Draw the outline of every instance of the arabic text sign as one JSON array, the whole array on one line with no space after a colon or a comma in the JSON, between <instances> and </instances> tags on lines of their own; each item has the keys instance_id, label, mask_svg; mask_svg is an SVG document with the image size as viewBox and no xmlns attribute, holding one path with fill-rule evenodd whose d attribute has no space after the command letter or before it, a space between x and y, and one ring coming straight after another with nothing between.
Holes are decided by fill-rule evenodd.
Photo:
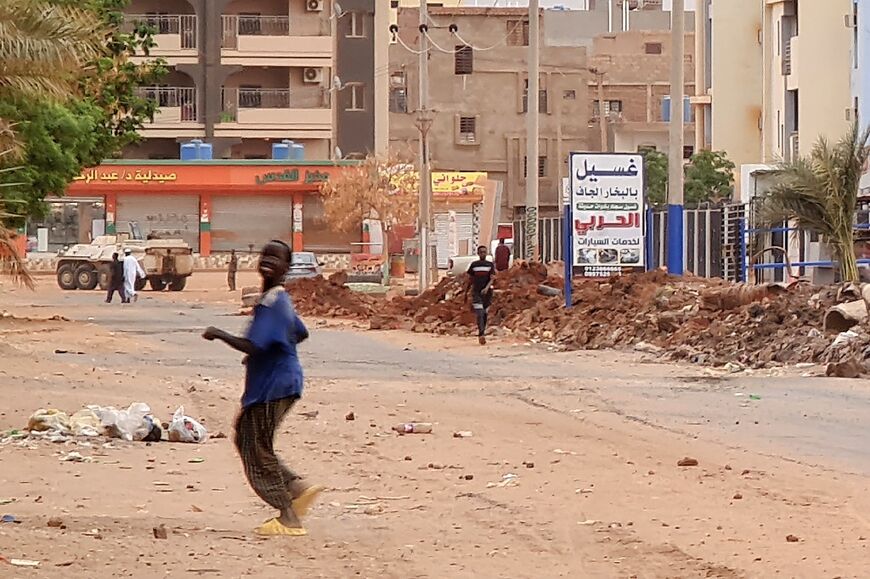
<instances>
[{"instance_id":1,"label":"arabic text sign","mask_svg":"<svg viewBox=\"0 0 870 579\"><path fill-rule=\"evenodd\" d=\"M644 181L642 156L635 154L618 154L572 153L570 159L570 186L573 217L572 242L574 266L580 268L580 275L591 277L604 277L622 272L625 268L644 268Z\"/></svg>"},{"instance_id":2,"label":"arabic text sign","mask_svg":"<svg viewBox=\"0 0 870 579\"><path fill-rule=\"evenodd\" d=\"M478 194L483 194L483 190L487 177L487 172L432 172L432 190L434 194L440 197L455 197Z\"/></svg>"},{"instance_id":3,"label":"arabic text sign","mask_svg":"<svg viewBox=\"0 0 870 579\"><path fill-rule=\"evenodd\" d=\"M174 172L167 172L165 173L148 169L141 169L101 170L93 169L83 170L79 176L73 178L74 183L80 181L87 183L112 183L117 182L158 183L175 182L178 175Z\"/></svg>"}]
</instances>

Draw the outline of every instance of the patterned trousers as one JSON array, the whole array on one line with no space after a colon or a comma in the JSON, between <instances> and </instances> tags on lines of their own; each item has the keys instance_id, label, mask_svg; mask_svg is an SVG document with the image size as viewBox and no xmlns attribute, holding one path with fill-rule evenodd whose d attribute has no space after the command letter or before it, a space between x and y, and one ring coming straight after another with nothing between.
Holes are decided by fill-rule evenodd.
<instances>
[{"instance_id":1,"label":"patterned trousers","mask_svg":"<svg viewBox=\"0 0 870 579\"><path fill-rule=\"evenodd\" d=\"M290 508L292 499L290 492L290 484L301 477L284 465L276 455L274 449L274 438L280 423L299 397L289 397L267 403L255 404L243 409L237 418L235 442L243 464L246 476L252 488L261 499L277 510L286 510Z\"/></svg>"}]
</instances>

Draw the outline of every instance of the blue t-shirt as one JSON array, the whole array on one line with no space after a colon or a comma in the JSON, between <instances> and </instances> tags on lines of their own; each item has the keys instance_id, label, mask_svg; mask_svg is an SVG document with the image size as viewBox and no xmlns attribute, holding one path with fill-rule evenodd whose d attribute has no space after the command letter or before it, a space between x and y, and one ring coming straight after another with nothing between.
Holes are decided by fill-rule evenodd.
<instances>
[{"instance_id":1,"label":"blue t-shirt","mask_svg":"<svg viewBox=\"0 0 870 579\"><path fill-rule=\"evenodd\" d=\"M269 402L293 396L301 396L303 388L303 374L297 353L297 343L306 338L308 334L306 327L294 311L290 297L282 287L278 286L265 293L255 308L252 322L246 336L256 349L255 353L248 355L245 390L242 400L242 407L246 408L254 404Z\"/></svg>"}]
</instances>

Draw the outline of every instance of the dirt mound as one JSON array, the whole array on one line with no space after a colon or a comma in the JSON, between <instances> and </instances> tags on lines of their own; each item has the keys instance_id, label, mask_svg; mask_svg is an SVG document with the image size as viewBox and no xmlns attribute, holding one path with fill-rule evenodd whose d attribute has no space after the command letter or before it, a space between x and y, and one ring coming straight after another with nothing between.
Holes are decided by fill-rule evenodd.
<instances>
[{"instance_id":1,"label":"dirt mound","mask_svg":"<svg viewBox=\"0 0 870 579\"><path fill-rule=\"evenodd\" d=\"M333 276L328 280L320 276L300 279L287 282L286 288L292 297L295 307L300 314L311 316L365 319L373 315L377 308L377 300L369 296L355 292L344 286L342 277Z\"/></svg>"}]
</instances>

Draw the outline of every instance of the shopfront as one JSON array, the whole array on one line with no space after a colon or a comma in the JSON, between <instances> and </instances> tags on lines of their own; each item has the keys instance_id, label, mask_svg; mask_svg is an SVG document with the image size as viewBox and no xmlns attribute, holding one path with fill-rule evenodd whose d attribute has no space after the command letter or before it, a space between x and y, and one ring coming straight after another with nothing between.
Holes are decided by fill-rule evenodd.
<instances>
[{"instance_id":1,"label":"shopfront","mask_svg":"<svg viewBox=\"0 0 870 579\"><path fill-rule=\"evenodd\" d=\"M217 252L256 250L269 239L278 238L292 244L294 250L317 250L322 246L337 252L350 251L351 243L360 239L336 233L333 240L321 222L322 208L318 187L348 163L228 160L204 161L123 161L108 161L96 168L85 170L70 186L64 199L50 202L66 208L57 213L63 224L53 235L49 232L47 246L86 242L103 232L110 234L129 231L131 224L137 224L143 236L182 238L204 257ZM305 238L306 224L314 228L311 245Z\"/></svg>"}]
</instances>

